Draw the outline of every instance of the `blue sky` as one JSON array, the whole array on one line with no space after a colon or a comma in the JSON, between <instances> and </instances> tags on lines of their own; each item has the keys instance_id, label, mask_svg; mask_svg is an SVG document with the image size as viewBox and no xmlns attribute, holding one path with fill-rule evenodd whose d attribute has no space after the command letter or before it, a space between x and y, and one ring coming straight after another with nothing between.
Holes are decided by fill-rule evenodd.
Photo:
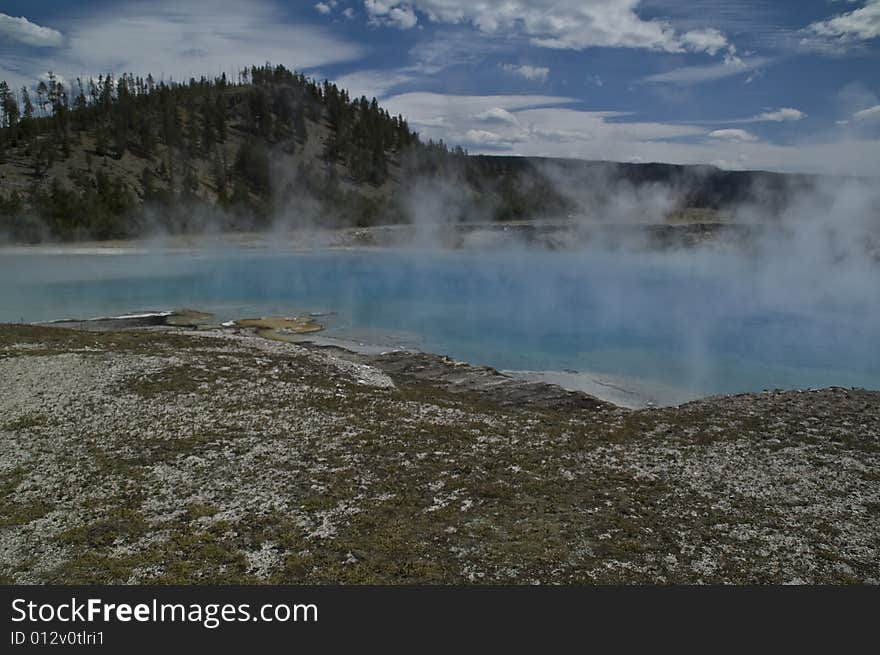
<instances>
[{"instance_id":1,"label":"blue sky","mask_svg":"<svg viewBox=\"0 0 880 655\"><path fill-rule=\"evenodd\" d=\"M357 95L376 96L391 112L404 114L422 135L462 146L472 152L714 164L722 167L877 175L880 160L880 0L479 0L328 0L289 3L282 0L130 1L0 0L0 77L19 88L51 70L67 79L109 72L153 73L167 78L235 71L239 66L268 61L334 80Z\"/></svg>"}]
</instances>

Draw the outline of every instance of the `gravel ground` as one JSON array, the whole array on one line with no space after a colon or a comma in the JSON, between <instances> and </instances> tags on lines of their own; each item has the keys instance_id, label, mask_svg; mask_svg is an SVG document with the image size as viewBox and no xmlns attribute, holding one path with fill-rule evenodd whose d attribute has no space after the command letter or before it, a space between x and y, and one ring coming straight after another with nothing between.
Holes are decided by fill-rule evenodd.
<instances>
[{"instance_id":1,"label":"gravel ground","mask_svg":"<svg viewBox=\"0 0 880 655\"><path fill-rule=\"evenodd\" d=\"M154 329L101 333L38 327L0 326L0 582L28 583L879 583L880 571L880 393L840 389L716 397L672 408L632 411L546 385L517 385L498 373L426 356L352 356L226 332L195 333Z\"/></svg>"}]
</instances>

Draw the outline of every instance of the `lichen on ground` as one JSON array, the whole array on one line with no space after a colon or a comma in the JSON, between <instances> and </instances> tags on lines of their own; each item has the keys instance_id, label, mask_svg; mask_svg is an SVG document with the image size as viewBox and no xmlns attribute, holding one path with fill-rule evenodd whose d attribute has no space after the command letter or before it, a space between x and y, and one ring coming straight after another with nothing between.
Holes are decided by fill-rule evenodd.
<instances>
[{"instance_id":1,"label":"lichen on ground","mask_svg":"<svg viewBox=\"0 0 880 655\"><path fill-rule=\"evenodd\" d=\"M0 580L21 583L834 583L880 582L880 393L840 389L718 397L663 410L627 411L598 402L532 403L523 388L511 389L518 401L506 403L466 381L439 384L414 372L439 363L415 357L416 368L402 366L400 356L368 361L228 332L186 333L155 329L104 333L0 325Z\"/></svg>"},{"instance_id":2,"label":"lichen on ground","mask_svg":"<svg viewBox=\"0 0 880 655\"><path fill-rule=\"evenodd\" d=\"M256 329L258 335L264 338L280 341L290 341L291 336L313 333L323 330L322 325L309 316L302 316L298 317L267 317L256 319L240 319L233 322L236 326Z\"/></svg>"}]
</instances>

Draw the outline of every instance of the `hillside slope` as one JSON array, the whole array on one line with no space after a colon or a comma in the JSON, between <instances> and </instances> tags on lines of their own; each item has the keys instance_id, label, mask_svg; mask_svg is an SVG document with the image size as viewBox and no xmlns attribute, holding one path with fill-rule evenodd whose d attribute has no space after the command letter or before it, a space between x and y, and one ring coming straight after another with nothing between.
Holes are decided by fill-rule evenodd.
<instances>
[{"instance_id":1,"label":"hillside slope","mask_svg":"<svg viewBox=\"0 0 880 655\"><path fill-rule=\"evenodd\" d=\"M419 139L402 116L392 117L373 100L355 99L329 82L320 83L280 66L243 69L237 80L200 78L181 84L125 75L115 80L110 74L66 87L49 74L49 83L39 82L33 100L28 87L17 91L0 84L0 238L23 241L127 238L151 233L260 229L279 222L289 226L362 226L431 220L442 222L556 219L579 215L601 216L603 220L667 221L672 216L692 222L716 222L718 212L748 201L758 193L778 208L814 178L768 173L724 171L711 167L613 163L514 157L468 156L462 149Z\"/></svg>"},{"instance_id":2,"label":"hillside slope","mask_svg":"<svg viewBox=\"0 0 880 655\"><path fill-rule=\"evenodd\" d=\"M193 80L185 84L168 84L126 75L115 81L109 76L78 84L76 93L53 81L40 87L35 106L24 88L18 95L4 90L3 128L0 132L0 214L4 231L16 239L62 238L115 238L135 235L154 229L185 231L204 228L209 221L215 229L254 228L293 208L323 222L366 224L373 222L396 186L403 166L413 170L429 166L431 158L449 159L445 146L421 143L402 117L393 117L366 98L352 100L334 85L318 83L280 67L250 68L236 84L224 78Z\"/></svg>"}]
</instances>

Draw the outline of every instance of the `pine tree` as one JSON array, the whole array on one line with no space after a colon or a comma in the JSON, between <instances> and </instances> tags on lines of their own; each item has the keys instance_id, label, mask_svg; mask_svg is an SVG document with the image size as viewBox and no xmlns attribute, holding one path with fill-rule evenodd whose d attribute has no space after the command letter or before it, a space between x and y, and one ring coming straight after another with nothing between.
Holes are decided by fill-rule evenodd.
<instances>
[{"instance_id":1,"label":"pine tree","mask_svg":"<svg viewBox=\"0 0 880 655\"><path fill-rule=\"evenodd\" d=\"M46 109L48 101L48 97L49 93L48 88L45 82L41 80L38 84L36 92L37 96L37 102L41 116L46 116Z\"/></svg>"},{"instance_id":2,"label":"pine tree","mask_svg":"<svg viewBox=\"0 0 880 655\"><path fill-rule=\"evenodd\" d=\"M34 114L34 110L30 95L26 86L23 86L21 90L23 111L23 117L28 120L32 119Z\"/></svg>"},{"instance_id":3,"label":"pine tree","mask_svg":"<svg viewBox=\"0 0 880 655\"><path fill-rule=\"evenodd\" d=\"M6 127L15 127L19 122L20 116L18 104L14 93L9 88L6 82L2 81L0 84L0 110L2 110L3 118Z\"/></svg>"}]
</instances>

